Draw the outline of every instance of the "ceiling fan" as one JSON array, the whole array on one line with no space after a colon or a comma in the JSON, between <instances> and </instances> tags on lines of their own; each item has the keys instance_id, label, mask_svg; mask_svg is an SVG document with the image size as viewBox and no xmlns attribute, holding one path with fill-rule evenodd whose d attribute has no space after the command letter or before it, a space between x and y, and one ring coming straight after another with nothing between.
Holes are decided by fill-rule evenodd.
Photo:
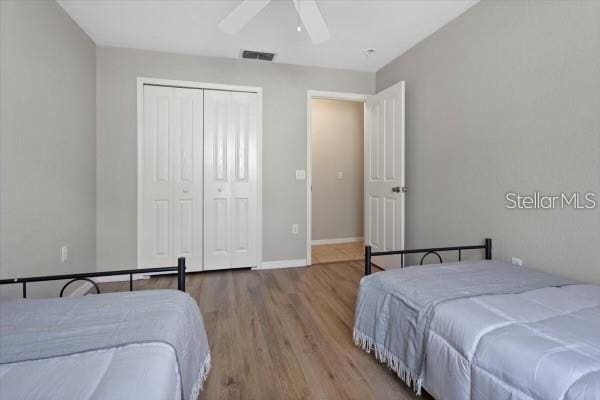
<instances>
[{"instance_id":1,"label":"ceiling fan","mask_svg":"<svg viewBox=\"0 0 600 400\"><path fill-rule=\"evenodd\" d=\"M313 43L321 43L326 41L331 37L327 26L320 12L315 0L291 0L294 4L297 12ZM267 5L272 1L270 0L243 0L234 10L219 23L218 27L224 32L230 34L234 34L238 32ZM300 31L300 24L297 29Z\"/></svg>"}]
</instances>

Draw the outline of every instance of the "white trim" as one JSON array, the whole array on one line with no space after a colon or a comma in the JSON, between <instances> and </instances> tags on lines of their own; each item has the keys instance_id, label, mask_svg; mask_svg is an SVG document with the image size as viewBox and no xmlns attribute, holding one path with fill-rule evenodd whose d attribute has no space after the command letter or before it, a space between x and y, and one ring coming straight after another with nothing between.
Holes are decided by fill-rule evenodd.
<instances>
[{"instance_id":1,"label":"white trim","mask_svg":"<svg viewBox=\"0 0 600 400\"><path fill-rule=\"evenodd\" d=\"M129 280L129 275L112 275L114 276L110 276L96 277L92 279L97 283L120 282L130 281ZM143 280L148 279L150 278L150 274L133 274L132 279L135 280Z\"/></svg>"},{"instance_id":2,"label":"white trim","mask_svg":"<svg viewBox=\"0 0 600 400\"><path fill-rule=\"evenodd\" d=\"M287 268L306 267L308 266L307 259L296 259L294 260L290 260L268 261L262 261L262 265L259 269L265 270L268 269L280 269Z\"/></svg>"},{"instance_id":3,"label":"white trim","mask_svg":"<svg viewBox=\"0 0 600 400\"><path fill-rule=\"evenodd\" d=\"M328 239L312 240L311 243L313 245L317 245L338 244L351 243L363 241L365 237L349 237L347 238L340 238Z\"/></svg>"},{"instance_id":4,"label":"white trim","mask_svg":"<svg viewBox=\"0 0 600 400\"><path fill-rule=\"evenodd\" d=\"M307 157L306 202L307 207L306 240L306 260L312 260L312 198L311 194L312 190L312 163L311 140L312 136L311 115L311 100L316 98L355 101L366 103L367 98L371 95L366 94L362 94L338 92L321 91L315 90L307 90ZM363 127L363 135L366 131Z\"/></svg>"},{"instance_id":5,"label":"white trim","mask_svg":"<svg viewBox=\"0 0 600 400\"><path fill-rule=\"evenodd\" d=\"M142 175L143 167L143 89L144 85L152 85L189 88L231 91L257 93L258 97L258 105L257 154L258 158L257 185L257 238L256 265L259 270L262 265L262 154L263 120L263 91L262 87L245 86L199 82L138 77L137 80L137 201L136 205L137 211L137 251L136 260L138 268L143 268L142 263L142 236L143 228L142 223L143 219L141 203L142 203L143 183Z\"/></svg>"},{"instance_id":6,"label":"white trim","mask_svg":"<svg viewBox=\"0 0 600 400\"><path fill-rule=\"evenodd\" d=\"M137 77L138 87L142 84L173 87L218 90L257 93L262 93L262 87L247 86L213 83L178 80L162 79L142 77Z\"/></svg>"},{"instance_id":7,"label":"white trim","mask_svg":"<svg viewBox=\"0 0 600 400\"><path fill-rule=\"evenodd\" d=\"M137 228L136 233L136 240L137 244L136 255L136 264L138 268L141 268L141 261L143 257L142 251L143 245L143 238L142 234L143 230L143 212L142 208L143 188L143 121L143 104L144 100L143 93L144 79L138 77L137 80L137 160L137 196L136 203L137 219L136 224Z\"/></svg>"},{"instance_id":8,"label":"white trim","mask_svg":"<svg viewBox=\"0 0 600 400\"><path fill-rule=\"evenodd\" d=\"M258 182L257 183L257 202L258 214L257 218L256 257L256 263L258 269L262 268L263 261L262 260L262 226L263 206L262 183L263 157L262 158L263 144L262 140L263 136L263 95L262 88L258 88L257 94L258 96L257 103L258 101L258 117L257 140L257 154L258 158L257 175Z\"/></svg>"},{"instance_id":9,"label":"white trim","mask_svg":"<svg viewBox=\"0 0 600 400\"><path fill-rule=\"evenodd\" d=\"M406 187L406 120L406 116L405 91L406 93L405 85L405 81L401 81L402 91L402 135L401 139L402 145L402 187ZM402 192L402 196L401 219L402 223L401 228L401 249L405 249L405 245L406 211L405 213L406 205L406 192Z\"/></svg>"},{"instance_id":10,"label":"white trim","mask_svg":"<svg viewBox=\"0 0 600 400\"><path fill-rule=\"evenodd\" d=\"M97 283L114 282L122 282L129 281L129 275L114 275L116 276L95 277L90 279ZM84 282L67 296L71 297L82 296L86 294L89 290L93 288L92 284L88 282ZM147 274L133 274L133 280L139 280L148 279L151 277Z\"/></svg>"},{"instance_id":11,"label":"white trim","mask_svg":"<svg viewBox=\"0 0 600 400\"><path fill-rule=\"evenodd\" d=\"M80 286L68 295L68 297L73 297L82 296L86 294L93 286L91 283L87 282L83 282Z\"/></svg>"},{"instance_id":12,"label":"white trim","mask_svg":"<svg viewBox=\"0 0 600 400\"><path fill-rule=\"evenodd\" d=\"M112 276L96 277L90 279L97 283L118 282L124 282L129 281L129 275L116 275ZM89 290L93 288L92 284L88 282L83 282L80 286L68 295L70 297L82 296L86 294ZM151 274L133 274L133 280L142 280L149 279Z\"/></svg>"},{"instance_id":13,"label":"white trim","mask_svg":"<svg viewBox=\"0 0 600 400\"><path fill-rule=\"evenodd\" d=\"M340 92L321 91L315 90L308 90L308 94L310 98L330 99L335 100L342 100L364 102L371 95L354 93Z\"/></svg>"}]
</instances>

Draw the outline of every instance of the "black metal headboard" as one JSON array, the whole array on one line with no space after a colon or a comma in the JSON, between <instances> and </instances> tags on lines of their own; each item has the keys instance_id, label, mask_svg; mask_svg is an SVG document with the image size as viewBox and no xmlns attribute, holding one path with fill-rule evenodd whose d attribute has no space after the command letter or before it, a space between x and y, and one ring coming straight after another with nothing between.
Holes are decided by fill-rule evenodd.
<instances>
[{"instance_id":1,"label":"black metal headboard","mask_svg":"<svg viewBox=\"0 0 600 400\"><path fill-rule=\"evenodd\" d=\"M393 251L373 252L371 246L365 246L365 275L371 275L372 257L390 255L401 255L401 268L405 268L405 254L415 254L424 253L420 261L420 265L422 265L426 257L431 254L436 254L440 261L443 262L442 258L439 252L458 251L458 260L462 261L462 251L467 250L483 249L485 253L484 256L486 260L492 260L492 239L488 238L484 239L484 244L476 245L453 246L449 247L428 248L420 249L410 249Z\"/></svg>"},{"instance_id":2,"label":"black metal headboard","mask_svg":"<svg viewBox=\"0 0 600 400\"><path fill-rule=\"evenodd\" d=\"M186 261L184 257L180 257L177 261L177 266L139 269L133 269L99 272L68 274L22 278L4 279L0 280L0 285L15 284L22 284L22 297L27 298L27 283L35 282L65 280L70 280L62 288L60 292L60 297L62 297L66 288L75 281L86 281L92 284L99 295L100 289L95 281L90 278L108 276L129 275L129 290L133 291L133 275L167 272L177 272L177 289L185 292L185 279Z\"/></svg>"}]
</instances>

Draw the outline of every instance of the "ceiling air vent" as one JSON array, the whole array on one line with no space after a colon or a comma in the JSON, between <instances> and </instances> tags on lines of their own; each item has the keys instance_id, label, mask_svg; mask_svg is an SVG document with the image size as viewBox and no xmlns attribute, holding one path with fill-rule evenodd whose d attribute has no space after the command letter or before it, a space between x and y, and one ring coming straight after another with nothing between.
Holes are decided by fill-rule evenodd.
<instances>
[{"instance_id":1,"label":"ceiling air vent","mask_svg":"<svg viewBox=\"0 0 600 400\"><path fill-rule=\"evenodd\" d=\"M275 53L262 52L246 50L242 50L242 58L247 59L256 60L269 61L273 61L276 55Z\"/></svg>"}]
</instances>

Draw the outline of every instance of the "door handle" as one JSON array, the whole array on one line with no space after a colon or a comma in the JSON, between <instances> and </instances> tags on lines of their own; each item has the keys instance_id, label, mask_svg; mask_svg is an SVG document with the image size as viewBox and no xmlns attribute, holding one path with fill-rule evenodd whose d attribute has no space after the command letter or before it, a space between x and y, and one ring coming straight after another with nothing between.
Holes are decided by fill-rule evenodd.
<instances>
[{"instance_id":1,"label":"door handle","mask_svg":"<svg viewBox=\"0 0 600 400\"><path fill-rule=\"evenodd\" d=\"M396 187L392 187L392 192L397 193L401 193L399 192L406 193L407 191L407 187L405 186L399 187L401 186L394 186Z\"/></svg>"}]
</instances>

